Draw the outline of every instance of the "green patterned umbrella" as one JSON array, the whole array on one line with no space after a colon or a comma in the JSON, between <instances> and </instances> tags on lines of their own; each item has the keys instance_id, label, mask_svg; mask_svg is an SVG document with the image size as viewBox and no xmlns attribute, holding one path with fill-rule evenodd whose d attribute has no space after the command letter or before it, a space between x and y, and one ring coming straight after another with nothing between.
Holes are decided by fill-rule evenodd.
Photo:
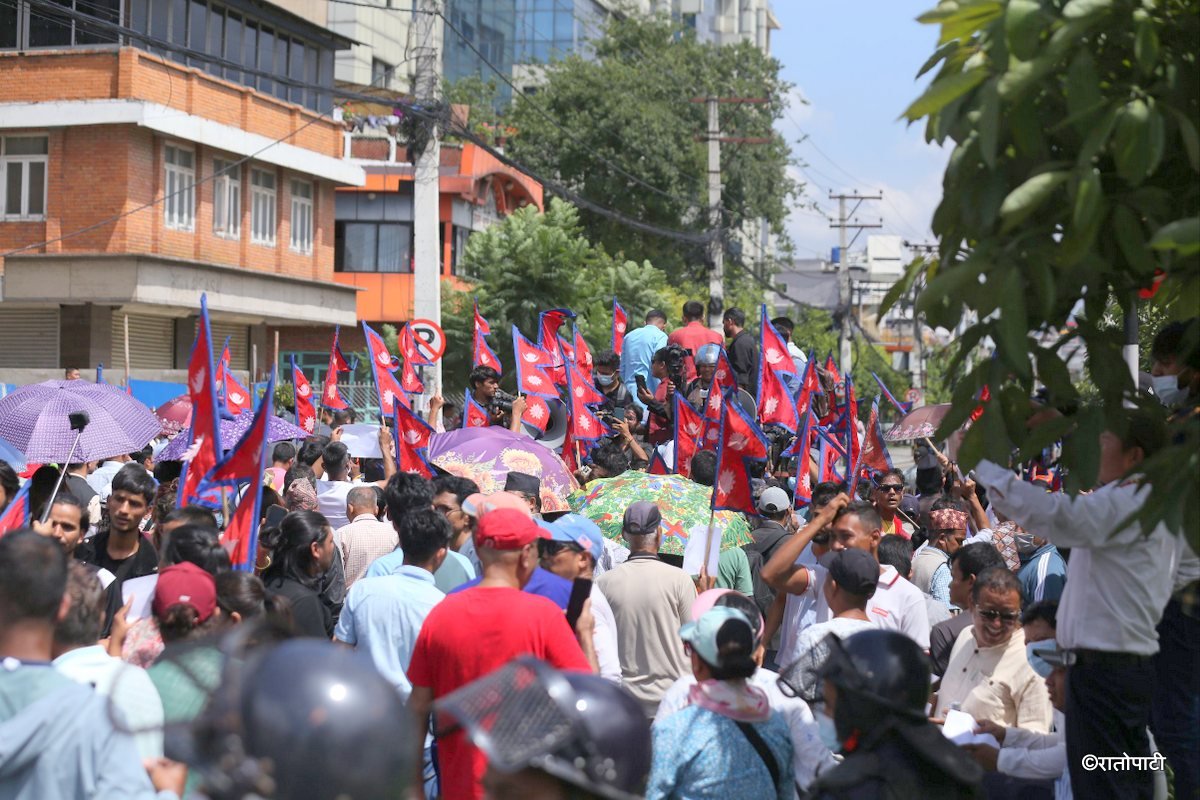
<instances>
[{"instance_id":1,"label":"green patterned umbrella","mask_svg":"<svg viewBox=\"0 0 1200 800\"><path fill-rule=\"evenodd\" d=\"M592 481L585 487L570 494L567 501L572 510L594 521L608 538L619 541L623 516L626 508L637 500L657 503L663 518L663 537L661 552L682 556L687 539L693 535L705 536L709 522L711 489L677 475L655 475L628 470L620 476ZM722 551L752 542L749 527L742 514L718 510L714 522L720 534L720 547Z\"/></svg>"}]
</instances>

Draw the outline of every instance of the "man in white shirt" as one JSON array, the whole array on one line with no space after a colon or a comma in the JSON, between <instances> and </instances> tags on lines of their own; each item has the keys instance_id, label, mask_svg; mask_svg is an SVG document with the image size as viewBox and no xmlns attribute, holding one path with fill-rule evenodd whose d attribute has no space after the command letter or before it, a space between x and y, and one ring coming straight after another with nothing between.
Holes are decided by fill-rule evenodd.
<instances>
[{"instance_id":1,"label":"man in white shirt","mask_svg":"<svg viewBox=\"0 0 1200 800\"><path fill-rule=\"evenodd\" d=\"M984 460L975 470L997 511L1058 546L1071 548L1066 584L1057 613L1058 643L1072 652L1067 684L1067 715L1072 720L1066 736L1073 788L1080 797L1151 797L1152 773L1140 770L1116 771L1083 769L1083 757L1151 756L1146 730L1154 684L1153 657L1159 648L1156 627L1171 594L1183 540L1160 524L1147 536L1136 521L1119 528L1145 501L1150 489L1125 478L1165 443L1165 432L1157 420L1135 411L1125 432L1105 431L1100 437L1099 488L1087 495L1047 494L1042 488L1026 483L999 465Z\"/></svg>"},{"instance_id":2,"label":"man in white shirt","mask_svg":"<svg viewBox=\"0 0 1200 800\"><path fill-rule=\"evenodd\" d=\"M326 478L316 480L316 487L319 510L326 518L335 531L349 524L346 507L347 497L354 484L349 480L350 460L347 446L339 441L329 442L323 451L322 460Z\"/></svg>"}]
</instances>

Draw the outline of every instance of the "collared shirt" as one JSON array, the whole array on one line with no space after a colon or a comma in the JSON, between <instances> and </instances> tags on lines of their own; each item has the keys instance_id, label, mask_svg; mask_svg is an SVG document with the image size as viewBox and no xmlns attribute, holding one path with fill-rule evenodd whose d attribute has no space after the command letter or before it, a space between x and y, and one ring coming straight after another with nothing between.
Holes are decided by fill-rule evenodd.
<instances>
[{"instance_id":1,"label":"collared shirt","mask_svg":"<svg viewBox=\"0 0 1200 800\"><path fill-rule=\"evenodd\" d=\"M636 407L641 411L646 408L637 398L637 386L634 376L640 373L646 376L647 389L653 393L661 382L651 374L650 364L654 353L667 345L668 338L667 334L654 325L649 324L628 333L624 339L620 370L621 380L625 385Z\"/></svg>"},{"instance_id":2,"label":"collared shirt","mask_svg":"<svg viewBox=\"0 0 1200 800\"><path fill-rule=\"evenodd\" d=\"M617 630L619 655L624 685L642 705L647 717L653 717L663 694L679 676L690 672L691 666L679 637L679 628L690 620L691 605L697 594L692 580L683 570L642 554L634 554L623 564L605 573L597 581L613 612Z\"/></svg>"},{"instance_id":3,"label":"collared shirt","mask_svg":"<svg viewBox=\"0 0 1200 800\"><path fill-rule=\"evenodd\" d=\"M375 560L392 552L399 543L398 533L390 522L383 522L370 514L359 514L347 525L336 530L334 536L342 555L347 588L364 575Z\"/></svg>"},{"instance_id":4,"label":"collared shirt","mask_svg":"<svg viewBox=\"0 0 1200 800\"><path fill-rule=\"evenodd\" d=\"M997 772L1015 777L1039 780L1053 779L1055 783L1055 800L1072 800L1072 795L1065 740L1065 716L1058 710L1053 711L1053 731L1045 733L1008 726L997 761Z\"/></svg>"},{"instance_id":5,"label":"collared shirt","mask_svg":"<svg viewBox=\"0 0 1200 800\"><path fill-rule=\"evenodd\" d=\"M936 716L943 718L948 710L957 708L977 719L985 719L1007 726L1015 726L1044 733L1050 730L1053 710L1045 683L1029 665L1023 631L1016 627L1007 643L988 647L979 646L972 625L961 633L952 651L950 661L938 691Z\"/></svg>"},{"instance_id":6,"label":"collared shirt","mask_svg":"<svg viewBox=\"0 0 1200 800\"><path fill-rule=\"evenodd\" d=\"M52 663L59 672L77 682L91 686L100 695L111 698L115 708L120 710L135 739L139 753L144 758L160 758L163 754L163 705L156 687L144 670L110 655L99 644L71 650L55 658Z\"/></svg>"},{"instance_id":7,"label":"collared shirt","mask_svg":"<svg viewBox=\"0 0 1200 800\"><path fill-rule=\"evenodd\" d=\"M476 577L475 569L469 559L454 550L447 550L447 556L434 575L435 586L443 592L447 593ZM392 574L403 566L404 555L402 549L397 546L393 551L374 560L363 575L364 578L375 577Z\"/></svg>"},{"instance_id":8,"label":"collared shirt","mask_svg":"<svg viewBox=\"0 0 1200 800\"><path fill-rule=\"evenodd\" d=\"M413 688L406 674L421 627L429 613L446 595L435 587L434 576L426 570L412 565L403 565L389 575L360 579L350 589L334 634L336 639L368 652L380 673L394 685L406 702Z\"/></svg>"},{"instance_id":9,"label":"collared shirt","mask_svg":"<svg viewBox=\"0 0 1200 800\"><path fill-rule=\"evenodd\" d=\"M1160 524L1146 537L1137 522L1114 531L1114 526L1122 523L1145 502L1150 489L1131 484L1110 483L1089 494L1072 497L1064 493L1050 493L1023 481L998 464L984 461L975 468L979 483L985 486L996 509L1026 529L1061 547L1071 548L1066 582L1057 613L1057 641L1066 649L1088 649L1150 656L1160 649L1156 629L1172 591L1183 540Z\"/></svg>"},{"instance_id":10,"label":"collared shirt","mask_svg":"<svg viewBox=\"0 0 1200 800\"><path fill-rule=\"evenodd\" d=\"M867 614L877 628L897 631L910 637L923 649L928 652L930 628L923 595L917 587L899 575L895 568L890 566L883 566L875 593L868 602Z\"/></svg>"},{"instance_id":11,"label":"collared shirt","mask_svg":"<svg viewBox=\"0 0 1200 800\"><path fill-rule=\"evenodd\" d=\"M95 470L86 478L86 482L102 501L106 501L111 492L111 484L116 475L128 462L106 461Z\"/></svg>"},{"instance_id":12,"label":"collared shirt","mask_svg":"<svg viewBox=\"0 0 1200 800\"><path fill-rule=\"evenodd\" d=\"M335 531L348 525L349 521L346 516L346 497L355 485L348 481L338 481L316 480L316 486L318 509Z\"/></svg>"}]
</instances>

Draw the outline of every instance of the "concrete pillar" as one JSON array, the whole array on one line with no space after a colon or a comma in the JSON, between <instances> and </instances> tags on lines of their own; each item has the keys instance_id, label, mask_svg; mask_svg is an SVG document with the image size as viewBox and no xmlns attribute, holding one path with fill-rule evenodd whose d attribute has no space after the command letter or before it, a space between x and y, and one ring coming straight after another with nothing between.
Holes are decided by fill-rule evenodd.
<instances>
[{"instance_id":1,"label":"concrete pillar","mask_svg":"<svg viewBox=\"0 0 1200 800\"><path fill-rule=\"evenodd\" d=\"M60 368L75 367L82 369L94 368L102 363L107 367L112 367L112 325L113 307L89 304L79 305L61 305L60 310Z\"/></svg>"},{"instance_id":2,"label":"concrete pillar","mask_svg":"<svg viewBox=\"0 0 1200 800\"><path fill-rule=\"evenodd\" d=\"M195 330L197 317L193 314L175 320L175 345L174 368L187 370L196 334Z\"/></svg>"}]
</instances>

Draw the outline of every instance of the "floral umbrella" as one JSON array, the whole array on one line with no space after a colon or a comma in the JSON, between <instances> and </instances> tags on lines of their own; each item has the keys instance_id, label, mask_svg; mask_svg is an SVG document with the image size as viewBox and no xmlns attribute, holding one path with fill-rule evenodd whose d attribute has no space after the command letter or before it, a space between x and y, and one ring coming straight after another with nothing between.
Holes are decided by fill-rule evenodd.
<instances>
[{"instance_id":1,"label":"floral umbrella","mask_svg":"<svg viewBox=\"0 0 1200 800\"><path fill-rule=\"evenodd\" d=\"M897 442L925 438L934 436L942 421L951 408L951 404L946 403L919 407L913 410L903 417L889 430L884 434L884 440L888 442Z\"/></svg>"},{"instance_id":2,"label":"floral umbrella","mask_svg":"<svg viewBox=\"0 0 1200 800\"><path fill-rule=\"evenodd\" d=\"M626 508L635 501L649 501L657 504L663 519L663 539L660 552L682 555L688 538L692 535L706 535L710 516L711 489L677 475L656 475L628 470L620 476L590 482L585 488L573 493L568 499L572 510L590 519L598 525L606 537L620 542L622 520ZM747 522L741 514L725 511L717 511L714 521L721 535L720 547L722 551L750 543L752 539Z\"/></svg>"},{"instance_id":3,"label":"floral umbrella","mask_svg":"<svg viewBox=\"0 0 1200 800\"><path fill-rule=\"evenodd\" d=\"M497 426L485 428L468 428L432 435L428 451L428 460L442 471L474 481L485 494L502 490L508 473L512 471L540 477L542 508L544 512L568 511L567 496L578 484L558 454L524 434L519 434Z\"/></svg>"}]
</instances>

